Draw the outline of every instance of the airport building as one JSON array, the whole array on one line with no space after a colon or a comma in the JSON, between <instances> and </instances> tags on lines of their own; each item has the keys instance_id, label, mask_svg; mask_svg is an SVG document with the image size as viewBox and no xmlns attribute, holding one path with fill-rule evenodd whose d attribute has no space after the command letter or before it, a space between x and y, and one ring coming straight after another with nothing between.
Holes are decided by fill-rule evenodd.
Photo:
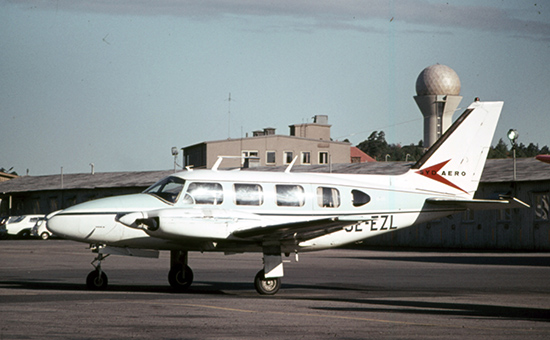
<instances>
[{"instance_id":1,"label":"airport building","mask_svg":"<svg viewBox=\"0 0 550 340\"><path fill-rule=\"evenodd\" d=\"M346 163L351 163L351 143L331 140L327 115L316 115L312 123L290 125L290 135L277 135L274 128L267 128L253 132L251 137L210 141L203 142L182 148L183 154L184 166L191 166L195 168L212 168L219 156L236 156L236 158L223 159L223 167L243 167L274 166L289 165L295 157L298 157L296 164L307 165L316 165Z\"/></svg>"}]
</instances>

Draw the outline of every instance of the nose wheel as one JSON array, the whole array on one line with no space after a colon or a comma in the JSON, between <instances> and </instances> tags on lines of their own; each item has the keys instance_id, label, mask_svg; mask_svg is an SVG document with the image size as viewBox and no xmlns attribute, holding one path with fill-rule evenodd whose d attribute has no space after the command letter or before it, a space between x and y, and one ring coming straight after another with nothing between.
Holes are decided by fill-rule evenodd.
<instances>
[{"instance_id":1,"label":"nose wheel","mask_svg":"<svg viewBox=\"0 0 550 340\"><path fill-rule=\"evenodd\" d=\"M107 275L103 272L97 269L90 272L87 277L86 282L88 289L93 290L105 290L108 284L108 280Z\"/></svg>"},{"instance_id":2,"label":"nose wheel","mask_svg":"<svg viewBox=\"0 0 550 340\"><path fill-rule=\"evenodd\" d=\"M106 274L102 271L101 266L101 261L110 255L106 255L99 253L95 259L90 263L96 268L88 274L86 281L87 288L91 290L103 290L107 288L108 284L108 279Z\"/></svg>"}]
</instances>

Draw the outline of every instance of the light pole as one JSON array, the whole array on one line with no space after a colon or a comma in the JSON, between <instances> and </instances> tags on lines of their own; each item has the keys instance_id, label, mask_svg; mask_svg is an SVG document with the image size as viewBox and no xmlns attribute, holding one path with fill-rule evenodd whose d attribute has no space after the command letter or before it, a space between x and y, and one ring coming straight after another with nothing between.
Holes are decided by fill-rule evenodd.
<instances>
[{"instance_id":1,"label":"light pole","mask_svg":"<svg viewBox=\"0 0 550 340\"><path fill-rule=\"evenodd\" d=\"M171 152L174 157L174 174L176 171L177 159L178 153L179 155L178 148L176 147L172 147L171 150Z\"/></svg>"},{"instance_id":2,"label":"light pole","mask_svg":"<svg viewBox=\"0 0 550 340\"><path fill-rule=\"evenodd\" d=\"M513 181L515 182L517 177L516 176L516 141L519 136L519 133L514 129L510 129L507 134L507 136L510 141L512 145L513 157Z\"/></svg>"}]
</instances>

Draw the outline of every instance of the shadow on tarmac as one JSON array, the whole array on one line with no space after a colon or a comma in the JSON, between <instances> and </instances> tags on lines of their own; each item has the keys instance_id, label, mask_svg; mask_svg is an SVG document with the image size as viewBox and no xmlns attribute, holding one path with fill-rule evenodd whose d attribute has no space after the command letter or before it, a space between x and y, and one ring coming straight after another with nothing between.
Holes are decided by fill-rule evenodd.
<instances>
[{"instance_id":1,"label":"shadow on tarmac","mask_svg":"<svg viewBox=\"0 0 550 340\"><path fill-rule=\"evenodd\" d=\"M496 265L517 266L550 267L550 256L505 256L481 255L466 256L455 256L451 255L433 256L399 256L383 257L379 256L371 257L347 257L353 259L373 261L398 261L415 262L434 263L453 264L476 265Z\"/></svg>"},{"instance_id":2,"label":"shadow on tarmac","mask_svg":"<svg viewBox=\"0 0 550 340\"><path fill-rule=\"evenodd\" d=\"M550 309L529 308L489 305L439 302L406 301L394 300L372 300L366 299L358 302L369 306L363 307L343 308L333 307L321 307L313 309L327 311L340 311L378 313L397 313L427 315L446 315L455 317L459 316L471 318L501 318L513 320L525 320L550 322Z\"/></svg>"}]
</instances>

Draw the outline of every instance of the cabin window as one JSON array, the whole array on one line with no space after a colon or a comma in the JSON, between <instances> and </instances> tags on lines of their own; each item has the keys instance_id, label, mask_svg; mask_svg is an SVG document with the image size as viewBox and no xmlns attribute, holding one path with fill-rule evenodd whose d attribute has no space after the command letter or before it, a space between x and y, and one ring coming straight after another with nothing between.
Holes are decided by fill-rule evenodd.
<instances>
[{"instance_id":1,"label":"cabin window","mask_svg":"<svg viewBox=\"0 0 550 340\"><path fill-rule=\"evenodd\" d=\"M263 204L263 191L261 186L257 184L247 184L235 183L234 185L235 195L235 204L238 205L259 206Z\"/></svg>"},{"instance_id":2,"label":"cabin window","mask_svg":"<svg viewBox=\"0 0 550 340\"><path fill-rule=\"evenodd\" d=\"M221 184L217 183L207 183L195 182L189 184L185 198L185 203L205 204L214 205L218 205L223 203L223 190Z\"/></svg>"},{"instance_id":3,"label":"cabin window","mask_svg":"<svg viewBox=\"0 0 550 340\"><path fill-rule=\"evenodd\" d=\"M144 193L154 195L163 199L171 203L175 203L179 195L182 190L186 180L176 177L167 177L156 183L144 191Z\"/></svg>"},{"instance_id":4,"label":"cabin window","mask_svg":"<svg viewBox=\"0 0 550 340\"><path fill-rule=\"evenodd\" d=\"M370 202L371 199L369 195L361 191L357 190L352 190L352 202L353 206L357 207L362 206Z\"/></svg>"},{"instance_id":5,"label":"cabin window","mask_svg":"<svg viewBox=\"0 0 550 340\"><path fill-rule=\"evenodd\" d=\"M278 206L295 207L300 207L304 205L305 201L305 195L304 188L299 185L276 185L277 204Z\"/></svg>"},{"instance_id":6,"label":"cabin window","mask_svg":"<svg viewBox=\"0 0 550 340\"><path fill-rule=\"evenodd\" d=\"M336 208L340 206L340 194L337 188L321 187L317 187L317 201L319 206L322 207L332 208Z\"/></svg>"}]
</instances>

